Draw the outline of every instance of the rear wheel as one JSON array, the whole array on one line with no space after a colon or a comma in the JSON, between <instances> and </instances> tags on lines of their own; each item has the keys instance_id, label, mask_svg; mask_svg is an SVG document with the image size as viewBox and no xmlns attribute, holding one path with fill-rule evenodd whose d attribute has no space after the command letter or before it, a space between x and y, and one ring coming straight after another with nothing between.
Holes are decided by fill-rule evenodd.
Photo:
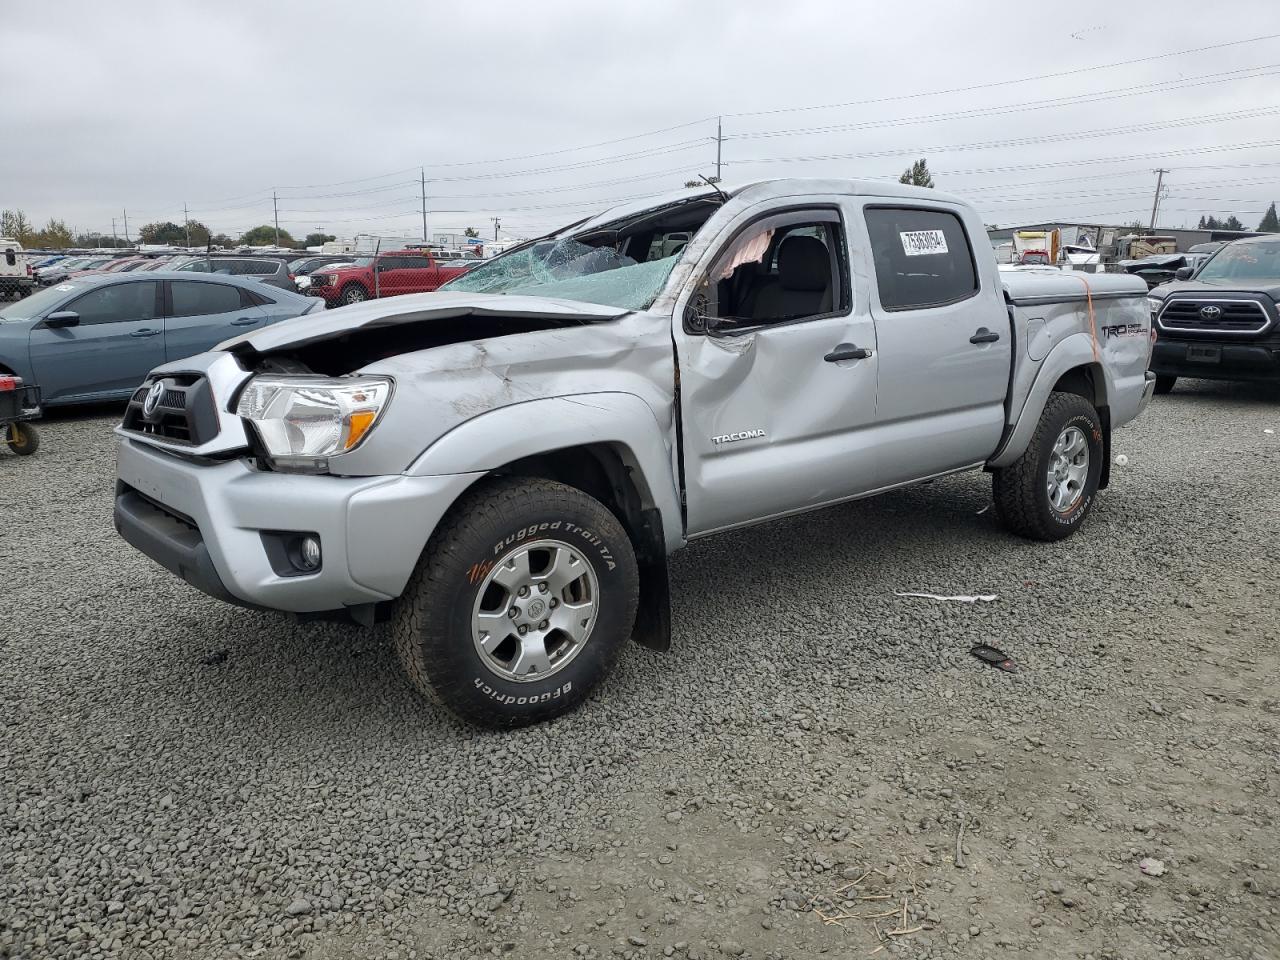
<instances>
[{"instance_id":1,"label":"rear wheel","mask_svg":"<svg viewBox=\"0 0 1280 960\"><path fill-rule=\"evenodd\" d=\"M1174 387L1178 378L1174 376L1157 375L1155 382L1154 393L1158 395L1164 395L1170 393Z\"/></svg>"},{"instance_id":2,"label":"rear wheel","mask_svg":"<svg viewBox=\"0 0 1280 960\"><path fill-rule=\"evenodd\" d=\"M26 456L35 453L39 446L39 435L35 427L28 423L22 422L13 422L8 425L6 433L6 443L12 452L21 456Z\"/></svg>"},{"instance_id":3,"label":"rear wheel","mask_svg":"<svg viewBox=\"0 0 1280 960\"><path fill-rule=\"evenodd\" d=\"M461 499L433 535L396 609L392 630L396 652L412 684L465 719L490 727L508 728L554 718L578 706L609 673L632 631L638 595L638 573L631 545L619 521L603 504L574 488L541 478L505 478L484 486Z\"/></svg>"},{"instance_id":4,"label":"rear wheel","mask_svg":"<svg viewBox=\"0 0 1280 960\"><path fill-rule=\"evenodd\" d=\"M1027 538L1048 541L1063 539L1075 531L1090 511L1100 481L1104 452L1102 425L1097 411L1087 400L1075 394L1055 392L1051 394L1027 449L1014 463L993 473L994 500L999 517L1008 529Z\"/></svg>"},{"instance_id":5,"label":"rear wheel","mask_svg":"<svg viewBox=\"0 0 1280 960\"><path fill-rule=\"evenodd\" d=\"M366 301L368 298L366 291L358 284L353 283L344 288L341 293L340 299L342 304L349 305Z\"/></svg>"}]
</instances>

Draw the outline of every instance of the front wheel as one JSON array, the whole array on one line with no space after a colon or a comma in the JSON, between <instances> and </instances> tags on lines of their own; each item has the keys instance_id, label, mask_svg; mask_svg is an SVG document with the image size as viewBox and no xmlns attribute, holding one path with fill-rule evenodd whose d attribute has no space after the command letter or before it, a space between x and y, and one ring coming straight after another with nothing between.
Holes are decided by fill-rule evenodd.
<instances>
[{"instance_id":1,"label":"front wheel","mask_svg":"<svg viewBox=\"0 0 1280 960\"><path fill-rule=\"evenodd\" d=\"M632 547L619 521L603 504L575 488L538 478L506 478L484 485L460 500L434 533L397 607L392 626L395 650L414 688L435 698L463 718L488 727L509 728L554 718L577 707L610 672L632 630L638 597L638 572Z\"/></svg>"},{"instance_id":2,"label":"front wheel","mask_svg":"<svg viewBox=\"0 0 1280 960\"><path fill-rule=\"evenodd\" d=\"M367 300L368 296L363 287L353 283L344 288L341 295L340 299L343 305L350 305L360 303Z\"/></svg>"},{"instance_id":3,"label":"front wheel","mask_svg":"<svg viewBox=\"0 0 1280 960\"><path fill-rule=\"evenodd\" d=\"M24 456L34 454L38 449L40 440L39 435L35 427L28 423L20 422L13 422L8 425L6 436L6 442L11 451L17 455Z\"/></svg>"},{"instance_id":4,"label":"front wheel","mask_svg":"<svg viewBox=\"0 0 1280 960\"><path fill-rule=\"evenodd\" d=\"M1076 530L1090 511L1098 488L1104 457L1103 431L1098 413L1088 401L1075 394L1055 392L1051 394L1027 449L1011 466L998 469L993 474L994 500L998 514L1004 525L1013 532L1030 539L1053 541L1065 538Z\"/></svg>"},{"instance_id":5,"label":"front wheel","mask_svg":"<svg viewBox=\"0 0 1280 960\"><path fill-rule=\"evenodd\" d=\"M1174 376L1157 375L1155 382L1154 393L1158 395L1164 395L1170 393L1173 389L1178 378Z\"/></svg>"}]
</instances>

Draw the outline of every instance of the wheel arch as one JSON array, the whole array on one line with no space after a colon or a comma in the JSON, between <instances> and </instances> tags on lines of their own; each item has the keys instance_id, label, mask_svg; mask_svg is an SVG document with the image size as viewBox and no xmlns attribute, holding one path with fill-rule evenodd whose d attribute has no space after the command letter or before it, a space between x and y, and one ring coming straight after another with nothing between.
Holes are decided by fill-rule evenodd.
<instances>
[{"instance_id":1,"label":"wheel arch","mask_svg":"<svg viewBox=\"0 0 1280 960\"><path fill-rule=\"evenodd\" d=\"M538 477L564 483L602 502L619 519L634 548L640 572L640 602L633 637L642 645L665 650L671 641L667 555L684 543L683 519L676 494L671 451L649 406L639 396L622 392L542 399L503 407L471 419L439 439L412 464L408 473L419 474L483 472L486 478L508 476Z\"/></svg>"},{"instance_id":2,"label":"wheel arch","mask_svg":"<svg viewBox=\"0 0 1280 960\"><path fill-rule=\"evenodd\" d=\"M1104 461L1101 484L1104 488L1109 479L1110 445L1110 400L1112 389L1106 368L1095 355L1091 335L1080 333L1066 338L1056 345L1041 363L1017 417L1003 444L987 463L988 469L1009 466L1027 449L1049 397L1055 392L1072 393L1083 397L1098 411L1104 430L1104 448L1108 458Z\"/></svg>"}]
</instances>

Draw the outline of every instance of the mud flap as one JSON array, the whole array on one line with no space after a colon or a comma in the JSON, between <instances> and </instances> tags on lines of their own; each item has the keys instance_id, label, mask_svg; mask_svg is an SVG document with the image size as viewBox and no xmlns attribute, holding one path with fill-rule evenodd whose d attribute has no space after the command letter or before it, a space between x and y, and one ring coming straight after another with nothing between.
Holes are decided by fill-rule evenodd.
<instances>
[{"instance_id":1,"label":"mud flap","mask_svg":"<svg viewBox=\"0 0 1280 960\"><path fill-rule=\"evenodd\" d=\"M669 578L662 519L659 510L642 511L636 547L639 582L638 608L631 637L635 642L650 649L665 651L669 649L671 641L671 619Z\"/></svg>"}]
</instances>

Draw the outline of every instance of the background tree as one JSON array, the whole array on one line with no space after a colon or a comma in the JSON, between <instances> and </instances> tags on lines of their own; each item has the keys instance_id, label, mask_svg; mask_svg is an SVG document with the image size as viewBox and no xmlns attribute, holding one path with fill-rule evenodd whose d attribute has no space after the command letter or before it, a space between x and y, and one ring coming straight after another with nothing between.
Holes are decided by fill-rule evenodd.
<instances>
[{"instance_id":1,"label":"background tree","mask_svg":"<svg viewBox=\"0 0 1280 960\"><path fill-rule=\"evenodd\" d=\"M1245 228L1242 222L1234 215L1230 215L1222 224L1222 229L1234 231L1243 231Z\"/></svg>"},{"instance_id":2,"label":"background tree","mask_svg":"<svg viewBox=\"0 0 1280 960\"><path fill-rule=\"evenodd\" d=\"M1276 203L1273 201L1264 215L1257 228L1258 232L1280 232L1280 219L1277 215Z\"/></svg>"},{"instance_id":3,"label":"background tree","mask_svg":"<svg viewBox=\"0 0 1280 960\"><path fill-rule=\"evenodd\" d=\"M139 229L139 243L178 246L188 246L188 232L191 246L204 246L207 242L210 234L208 228L198 221L189 221L185 226L167 221L147 224Z\"/></svg>"},{"instance_id":4,"label":"background tree","mask_svg":"<svg viewBox=\"0 0 1280 960\"><path fill-rule=\"evenodd\" d=\"M926 159L922 158L906 169L899 179L899 183L929 188L934 188L935 184L927 165Z\"/></svg>"},{"instance_id":5,"label":"background tree","mask_svg":"<svg viewBox=\"0 0 1280 960\"><path fill-rule=\"evenodd\" d=\"M17 240L26 247L34 232L31 224L21 210L6 210L0 211L0 236L10 237Z\"/></svg>"},{"instance_id":6,"label":"background tree","mask_svg":"<svg viewBox=\"0 0 1280 960\"><path fill-rule=\"evenodd\" d=\"M305 237L304 244L306 247L319 246L336 240L336 236L327 234L320 232L314 232L309 234Z\"/></svg>"},{"instance_id":7,"label":"background tree","mask_svg":"<svg viewBox=\"0 0 1280 960\"><path fill-rule=\"evenodd\" d=\"M684 182L684 187L691 188L701 187L705 185L704 181L693 179L695 180L688 180Z\"/></svg>"},{"instance_id":8,"label":"background tree","mask_svg":"<svg viewBox=\"0 0 1280 960\"><path fill-rule=\"evenodd\" d=\"M237 242L232 238L223 233L220 233L211 237L209 242L214 246L226 248L232 248L237 246Z\"/></svg>"},{"instance_id":9,"label":"background tree","mask_svg":"<svg viewBox=\"0 0 1280 960\"><path fill-rule=\"evenodd\" d=\"M51 218L43 229L31 237L31 245L47 249L64 249L74 245L74 236L72 232L63 221L57 220Z\"/></svg>"},{"instance_id":10,"label":"background tree","mask_svg":"<svg viewBox=\"0 0 1280 960\"><path fill-rule=\"evenodd\" d=\"M275 226L269 225L262 225L245 232L240 239L241 244L252 246L260 246L273 245L277 243ZM284 247L291 247L296 246L296 242L286 230L280 229L278 244Z\"/></svg>"},{"instance_id":11,"label":"background tree","mask_svg":"<svg viewBox=\"0 0 1280 960\"><path fill-rule=\"evenodd\" d=\"M464 231L464 236L468 238L479 238L480 235L478 229L473 227L467 227ZM1274 204L1273 206L1273 214L1274 212Z\"/></svg>"}]
</instances>

